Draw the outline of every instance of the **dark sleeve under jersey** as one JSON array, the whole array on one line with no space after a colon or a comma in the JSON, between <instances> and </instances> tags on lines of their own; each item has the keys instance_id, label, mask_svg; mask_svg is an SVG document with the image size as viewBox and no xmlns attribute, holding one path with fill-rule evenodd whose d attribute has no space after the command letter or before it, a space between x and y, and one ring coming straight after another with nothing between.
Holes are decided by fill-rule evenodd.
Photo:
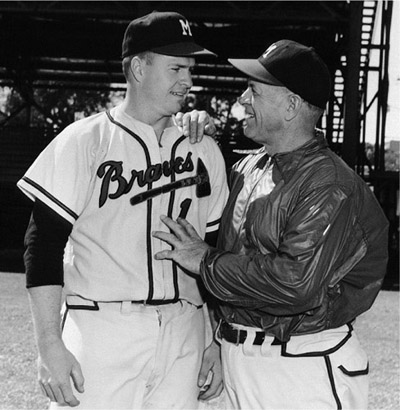
<instances>
[{"instance_id":1,"label":"dark sleeve under jersey","mask_svg":"<svg viewBox=\"0 0 400 410\"><path fill-rule=\"evenodd\" d=\"M73 226L49 207L39 200L35 200L33 209L28 227L25 236L25 248L24 259L26 275L26 284L27 288L40 286L53 285L64 285L63 276L63 261L64 249Z\"/></svg>"}]
</instances>

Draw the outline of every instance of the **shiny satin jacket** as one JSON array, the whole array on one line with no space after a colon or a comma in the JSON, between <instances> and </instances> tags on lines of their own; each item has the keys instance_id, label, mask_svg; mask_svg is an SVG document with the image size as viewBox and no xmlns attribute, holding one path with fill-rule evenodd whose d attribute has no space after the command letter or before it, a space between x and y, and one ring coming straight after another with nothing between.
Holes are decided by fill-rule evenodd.
<instances>
[{"instance_id":1,"label":"shiny satin jacket","mask_svg":"<svg viewBox=\"0 0 400 410\"><path fill-rule=\"evenodd\" d=\"M227 322L262 328L269 334L283 341L289 340L291 335L309 334L331 328L335 328L349 322L371 307L381 287L387 264L388 236L388 222L370 187L335 154L329 149L323 136L318 135L295 151L277 154L269 158L263 149L246 157L233 167L231 178L231 194L222 218L218 249L211 248L202 260L201 275L207 289L221 301L220 314ZM245 205L237 203L244 184L252 173L266 169L257 183L259 191L265 189L265 194L259 193ZM271 182L262 181L269 177Z\"/></svg>"}]
</instances>

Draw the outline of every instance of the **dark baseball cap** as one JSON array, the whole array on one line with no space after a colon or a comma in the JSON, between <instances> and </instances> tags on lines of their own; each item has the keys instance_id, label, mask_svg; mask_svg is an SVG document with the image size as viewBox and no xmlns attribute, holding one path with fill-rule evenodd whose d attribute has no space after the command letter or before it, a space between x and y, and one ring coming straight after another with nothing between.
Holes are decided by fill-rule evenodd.
<instances>
[{"instance_id":1,"label":"dark baseball cap","mask_svg":"<svg viewBox=\"0 0 400 410\"><path fill-rule=\"evenodd\" d=\"M288 40L281 40L274 43L257 59L227 59L231 64L251 78L257 81L267 84L277 86L283 86L300 96L309 103L320 108L324 109L329 98L331 87L330 73L326 65L312 47L308 47L294 41Z\"/></svg>"},{"instance_id":2,"label":"dark baseball cap","mask_svg":"<svg viewBox=\"0 0 400 410\"><path fill-rule=\"evenodd\" d=\"M193 57L207 55L216 55L210 51L195 43L192 34L189 23L184 16L175 12L162 12L154 11L149 14L131 21L126 30L122 44L122 58L146 51L152 51L159 54L181 57Z\"/></svg>"}]
</instances>

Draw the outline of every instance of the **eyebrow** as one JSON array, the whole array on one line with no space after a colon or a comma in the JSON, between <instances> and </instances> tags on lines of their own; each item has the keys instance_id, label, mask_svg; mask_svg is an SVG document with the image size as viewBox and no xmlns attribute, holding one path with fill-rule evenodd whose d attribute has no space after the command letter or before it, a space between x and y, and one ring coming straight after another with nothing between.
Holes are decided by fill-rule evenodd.
<instances>
[{"instance_id":1,"label":"eyebrow","mask_svg":"<svg viewBox=\"0 0 400 410\"><path fill-rule=\"evenodd\" d=\"M169 64L172 66L176 66L182 68L194 68L195 64L191 64L175 63L173 62Z\"/></svg>"}]
</instances>

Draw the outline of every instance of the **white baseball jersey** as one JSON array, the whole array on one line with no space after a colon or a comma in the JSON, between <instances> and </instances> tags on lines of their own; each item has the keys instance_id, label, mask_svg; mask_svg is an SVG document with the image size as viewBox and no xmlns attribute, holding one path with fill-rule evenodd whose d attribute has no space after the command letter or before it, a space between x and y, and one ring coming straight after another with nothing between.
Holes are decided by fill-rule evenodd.
<instances>
[{"instance_id":1,"label":"white baseball jersey","mask_svg":"<svg viewBox=\"0 0 400 410\"><path fill-rule=\"evenodd\" d=\"M186 219L193 225L201 236L218 229L220 219L228 194L224 161L219 148L213 139L206 136L201 143L192 144L184 137L176 126L166 128L159 143L152 127L134 119L123 112L119 106L108 112L100 113L73 123L57 136L41 154L18 183L19 188L34 201L36 197L74 225L66 248L64 260L65 293L78 295L95 301L117 301L130 300L151 303L163 303L179 299L185 299L197 305L202 303L195 279L184 273L170 261L156 261L153 254L169 246L151 236L153 230L168 230L160 221L160 215L164 214L176 219L185 206L187 211Z\"/></svg>"}]
</instances>

